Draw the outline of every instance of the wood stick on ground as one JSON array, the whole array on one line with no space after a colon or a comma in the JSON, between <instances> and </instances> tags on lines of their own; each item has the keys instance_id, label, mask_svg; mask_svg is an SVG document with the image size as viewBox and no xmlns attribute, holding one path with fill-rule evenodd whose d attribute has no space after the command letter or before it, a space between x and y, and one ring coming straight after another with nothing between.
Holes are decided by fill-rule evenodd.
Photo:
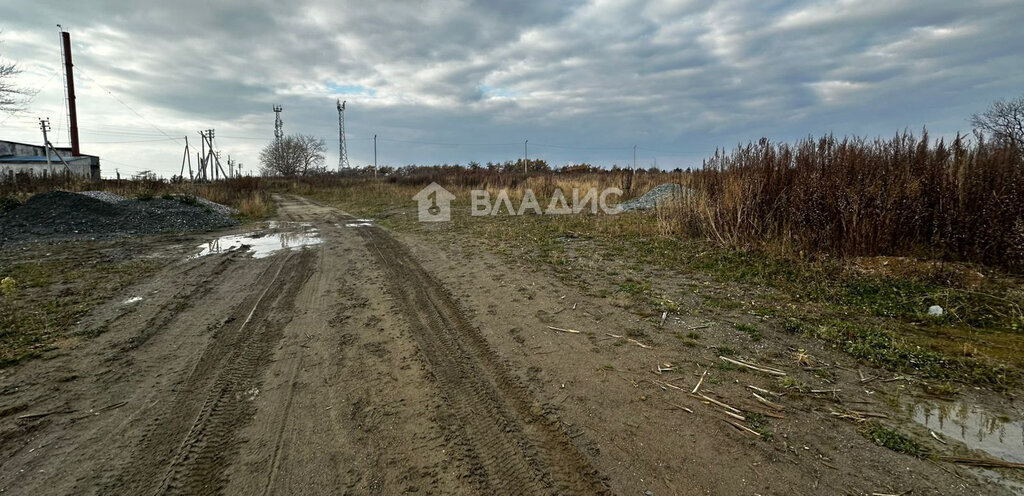
<instances>
[{"instance_id":1,"label":"wood stick on ground","mask_svg":"<svg viewBox=\"0 0 1024 496\"><path fill-rule=\"evenodd\" d=\"M880 382L892 382L902 380L909 380L909 378L905 376L895 376L895 377L888 379L884 379Z\"/></svg>"},{"instance_id":2,"label":"wood stick on ground","mask_svg":"<svg viewBox=\"0 0 1024 496\"><path fill-rule=\"evenodd\" d=\"M719 358L727 362L753 370L776 376L786 376L787 374L783 371L762 366L758 366L741 361L729 358L721 355Z\"/></svg>"},{"instance_id":3,"label":"wood stick on ground","mask_svg":"<svg viewBox=\"0 0 1024 496\"><path fill-rule=\"evenodd\" d=\"M610 333L607 333L608 336L618 339L625 339L631 343L643 348L647 349L651 349L652 347L648 345L642 343L634 339L625 337L623 336Z\"/></svg>"},{"instance_id":4,"label":"wood stick on ground","mask_svg":"<svg viewBox=\"0 0 1024 496\"><path fill-rule=\"evenodd\" d=\"M664 326L664 324L667 318L668 312L666 311L665 310L662 314L659 326L659 328Z\"/></svg>"},{"instance_id":5,"label":"wood stick on ground","mask_svg":"<svg viewBox=\"0 0 1024 496\"><path fill-rule=\"evenodd\" d=\"M702 394L692 395L700 399L709 402L724 408L732 411L736 413L741 413L741 410L738 409L719 401Z\"/></svg>"},{"instance_id":6,"label":"wood stick on ground","mask_svg":"<svg viewBox=\"0 0 1024 496\"><path fill-rule=\"evenodd\" d=\"M99 413L116 409L121 407L127 404L129 402L125 401L115 403L102 408L96 411L95 413Z\"/></svg>"},{"instance_id":7,"label":"wood stick on ground","mask_svg":"<svg viewBox=\"0 0 1024 496\"><path fill-rule=\"evenodd\" d=\"M783 394L773 392L769 390L758 387L752 385L748 385L748 388L758 392L765 395L769 395L782 398Z\"/></svg>"},{"instance_id":8,"label":"wood stick on ground","mask_svg":"<svg viewBox=\"0 0 1024 496\"><path fill-rule=\"evenodd\" d=\"M768 400L761 396L756 393L751 394L760 402L766 406L773 409L777 411L782 411L786 408L782 406Z\"/></svg>"},{"instance_id":9,"label":"wood stick on ground","mask_svg":"<svg viewBox=\"0 0 1024 496\"><path fill-rule=\"evenodd\" d=\"M762 410L756 411L748 409L748 413L758 413L766 417L774 418L779 419L786 419L787 417L778 413L768 410Z\"/></svg>"},{"instance_id":10,"label":"wood stick on ground","mask_svg":"<svg viewBox=\"0 0 1024 496\"><path fill-rule=\"evenodd\" d=\"M723 419L723 421L731 425L736 428L742 432L748 433L753 435L757 437L761 437L761 434L743 425L731 420L727 419Z\"/></svg>"},{"instance_id":11,"label":"wood stick on ground","mask_svg":"<svg viewBox=\"0 0 1024 496\"><path fill-rule=\"evenodd\" d=\"M685 392L685 390L677 386L667 382L661 382L660 384L664 386L670 387L677 390ZM658 383L655 380L656 384Z\"/></svg>"},{"instance_id":12,"label":"wood stick on ground","mask_svg":"<svg viewBox=\"0 0 1024 496\"><path fill-rule=\"evenodd\" d=\"M696 394L702 384L705 377L708 373L708 369L705 369L698 382L691 392L691 394Z\"/></svg>"},{"instance_id":13,"label":"wood stick on ground","mask_svg":"<svg viewBox=\"0 0 1024 496\"><path fill-rule=\"evenodd\" d=\"M695 412L691 409L671 402L666 402L667 404L676 408L687 412L692 414Z\"/></svg>"},{"instance_id":14,"label":"wood stick on ground","mask_svg":"<svg viewBox=\"0 0 1024 496\"><path fill-rule=\"evenodd\" d=\"M993 459L959 457L939 456L935 459L952 463L987 468L1005 468L1024 469L1024 463L1016 463Z\"/></svg>"},{"instance_id":15,"label":"wood stick on ground","mask_svg":"<svg viewBox=\"0 0 1024 496\"><path fill-rule=\"evenodd\" d=\"M582 332L577 330L560 328L551 326L547 326L548 329L563 332L576 334L580 334Z\"/></svg>"},{"instance_id":16,"label":"wood stick on ground","mask_svg":"<svg viewBox=\"0 0 1024 496\"><path fill-rule=\"evenodd\" d=\"M859 422L864 422L869 418L889 418L886 414L881 413L852 411L847 412L831 411L830 413L834 416L843 419L851 420Z\"/></svg>"},{"instance_id":17,"label":"wood stick on ground","mask_svg":"<svg viewBox=\"0 0 1024 496\"><path fill-rule=\"evenodd\" d=\"M53 411L22 415L16 418L19 420L29 420L41 418L56 414L71 413L75 410L61 410L59 411Z\"/></svg>"},{"instance_id":18,"label":"wood stick on ground","mask_svg":"<svg viewBox=\"0 0 1024 496\"><path fill-rule=\"evenodd\" d=\"M706 324L702 325L692 326L688 327L688 330L696 330L703 329L711 327L711 325L709 324Z\"/></svg>"},{"instance_id":19,"label":"wood stick on ground","mask_svg":"<svg viewBox=\"0 0 1024 496\"><path fill-rule=\"evenodd\" d=\"M724 411L721 412L740 421L746 421L746 419L744 416L727 411L722 410Z\"/></svg>"}]
</instances>

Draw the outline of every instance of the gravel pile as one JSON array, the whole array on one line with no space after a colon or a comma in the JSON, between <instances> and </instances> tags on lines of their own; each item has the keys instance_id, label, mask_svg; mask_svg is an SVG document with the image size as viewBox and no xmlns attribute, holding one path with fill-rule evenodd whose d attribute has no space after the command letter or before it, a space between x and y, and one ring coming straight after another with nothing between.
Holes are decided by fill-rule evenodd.
<instances>
[{"instance_id":1,"label":"gravel pile","mask_svg":"<svg viewBox=\"0 0 1024 496\"><path fill-rule=\"evenodd\" d=\"M184 195L172 195L175 199L188 203L194 201L200 205L220 214L226 216L231 216L238 213L237 209L222 204L216 203L201 197L192 197ZM112 193L104 191L85 191L77 193L87 196L109 203L117 203L130 201L128 198Z\"/></svg>"},{"instance_id":2,"label":"gravel pile","mask_svg":"<svg viewBox=\"0 0 1024 496\"><path fill-rule=\"evenodd\" d=\"M232 207L217 203L211 201L201 197L186 197L182 195L175 195L176 198L185 200L186 201L190 201L194 199L198 204L225 216L231 216L237 214L238 210Z\"/></svg>"},{"instance_id":3,"label":"gravel pile","mask_svg":"<svg viewBox=\"0 0 1024 496\"><path fill-rule=\"evenodd\" d=\"M197 202L190 202L177 199L122 200L115 203L98 199L89 195L57 191L33 196L19 207L0 215L0 243L40 240L66 240L109 239L144 234L205 231L234 225L238 222Z\"/></svg>"},{"instance_id":4,"label":"gravel pile","mask_svg":"<svg viewBox=\"0 0 1024 496\"><path fill-rule=\"evenodd\" d=\"M18 208L22 203L12 198L4 197L0 197L0 215L6 212Z\"/></svg>"},{"instance_id":5,"label":"gravel pile","mask_svg":"<svg viewBox=\"0 0 1024 496\"><path fill-rule=\"evenodd\" d=\"M679 184L673 183L664 183L652 189L644 195L622 203L619 206L622 211L647 210L653 209L662 203L689 197L693 192L690 188L686 188Z\"/></svg>"},{"instance_id":6,"label":"gravel pile","mask_svg":"<svg viewBox=\"0 0 1024 496\"><path fill-rule=\"evenodd\" d=\"M109 203L116 203L129 200L128 198L108 192L104 191L85 191L77 193Z\"/></svg>"}]
</instances>

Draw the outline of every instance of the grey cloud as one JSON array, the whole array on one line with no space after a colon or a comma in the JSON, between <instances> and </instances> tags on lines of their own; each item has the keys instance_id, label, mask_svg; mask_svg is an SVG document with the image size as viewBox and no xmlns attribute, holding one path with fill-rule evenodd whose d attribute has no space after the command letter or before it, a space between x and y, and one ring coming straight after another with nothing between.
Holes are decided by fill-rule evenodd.
<instances>
[{"instance_id":1,"label":"grey cloud","mask_svg":"<svg viewBox=\"0 0 1024 496\"><path fill-rule=\"evenodd\" d=\"M661 166L692 165L713 149L766 135L779 140L832 131L878 135L937 122L940 133L966 129L966 116L996 98L1019 93L1024 77L1016 52L1024 43L1020 29L1024 12L1012 2L899 2L721 0L708 4L702 2L609 0L588 2L432 0L364 2L321 0L243 2L239 0L155 2L82 0L0 7L0 27L26 37L0 46L5 55L27 64L53 64L56 32L39 20L64 18L74 35L79 68L132 104L156 113L162 127L182 133L199 124L224 130L221 144L254 165L261 137L271 138L271 103L284 104L287 130L335 138L334 96L348 99L352 161L364 164L372 155L366 138L381 135L385 160L397 164L515 159L525 138L536 144L536 154L558 163L574 160L626 163L636 142L649 162L657 155ZM138 119L115 103L79 98L86 112L112 112L126 124ZM333 96L329 86L369 88L369 93ZM105 147L110 157L131 156L130 147ZM165 158L172 166L180 152L170 144ZM462 147L403 142L465 143Z\"/></svg>"}]
</instances>

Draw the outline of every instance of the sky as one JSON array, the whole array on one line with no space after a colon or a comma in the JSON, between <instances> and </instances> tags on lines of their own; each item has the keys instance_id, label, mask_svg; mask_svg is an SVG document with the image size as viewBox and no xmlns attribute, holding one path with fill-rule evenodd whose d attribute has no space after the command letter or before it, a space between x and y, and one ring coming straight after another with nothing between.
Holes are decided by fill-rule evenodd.
<instances>
[{"instance_id":1,"label":"sky","mask_svg":"<svg viewBox=\"0 0 1024 496\"><path fill-rule=\"evenodd\" d=\"M780 142L825 134L889 137L905 129L944 137L970 131L969 117L995 100L1024 94L1024 1L820 0L627 1L307 0L272 1L202 0L0 0L0 60L17 62L23 71L14 82L32 93L25 111L12 115L0 112L0 139L41 143L38 118L50 118L52 142L61 147L69 143L57 24L72 34L82 152L101 156L104 177L150 170L166 177L181 171L186 135L196 148L201 129L215 129L217 150L243 164L242 173L257 173L259 149L274 138L274 105L281 105L285 133L311 134L326 139L328 167L338 167L337 99L346 100L347 151L352 165L373 164L373 135L377 135L379 165L462 163L515 160L525 153L555 165L583 162L604 166L632 166L635 147L638 167L696 167L719 147L729 148L763 137Z\"/></svg>"}]
</instances>

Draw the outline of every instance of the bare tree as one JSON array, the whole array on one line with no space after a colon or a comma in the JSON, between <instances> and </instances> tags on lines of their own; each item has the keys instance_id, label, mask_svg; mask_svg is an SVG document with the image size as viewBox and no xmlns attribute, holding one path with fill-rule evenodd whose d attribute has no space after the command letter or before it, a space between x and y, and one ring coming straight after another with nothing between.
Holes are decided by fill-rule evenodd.
<instances>
[{"instance_id":1,"label":"bare tree","mask_svg":"<svg viewBox=\"0 0 1024 496\"><path fill-rule=\"evenodd\" d=\"M25 92L16 86L11 82L14 77L21 73L21 69L15 63L11 63L0 61L0 110L7 112L13 112L23 110L24 107L23 96Z\"/></svg>"},{"instance_id":2,"label":"bare tree","mask_svg":"<svg viewBox=\"0 0 1024 496\"><path fill-rule=\"evenodd\" d=\"M1024 95L1007 101L1002 99L995 101L984 113L974 114L971 118L971 124L977 129L982 131L993 139L1000 142L1013 145L1020 150L1024 150Z\"/></svg>"},{"instance_id":3,"label":"bare tree","mask_svg":"<svg viewBox=\"0 0 1024 496\"><path fill-rule=\"evenodd\" d=\"M278 175L285 176L322 174L326 172L325 161L326 144L324 140L310 135L290 135L282 138L280 142L274 141L267 144L260 152L261 174L266 175Z\"/></svg>"}]
</instances>

